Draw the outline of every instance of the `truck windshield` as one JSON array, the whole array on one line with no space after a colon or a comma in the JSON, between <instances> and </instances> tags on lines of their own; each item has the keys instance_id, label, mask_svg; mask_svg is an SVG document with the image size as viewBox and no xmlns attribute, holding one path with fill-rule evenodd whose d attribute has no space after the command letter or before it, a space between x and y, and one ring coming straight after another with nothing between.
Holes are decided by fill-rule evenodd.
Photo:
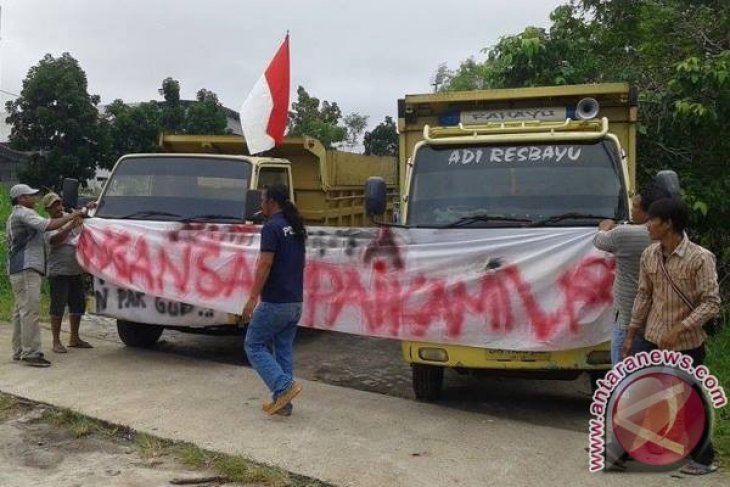
<instances>
[{"instance_id":1,"label":"truck windshield","mask_svg":"<svg viewBox=\"0 0 730 487\"><path fill-rule=\"evenodd\" d=\"M245 201L252 170L251 163L243 160L215 158L175 157L133 157L122 160L118 163L102 194L96 216L106 218L126 218L160 220L175 220L201 218L212 221L231 222L245 219Z\"/></svg>"},{"instance_id":2,"label":"truck windshield","mask_svg":"<svg viewBox=\"0 0 730 487\"><path fill-rule=\"evenodd\" d=\"M556 217L549 225L596 225L596 216L621 219L628 218L621 167L616 145L607 140L584 144L578 143L550 145L423 146L417 151L414 163L408 219L408 224L416 226L442 226L459 222L459 226L517 226Z\"/></svg>"}]
</instances>

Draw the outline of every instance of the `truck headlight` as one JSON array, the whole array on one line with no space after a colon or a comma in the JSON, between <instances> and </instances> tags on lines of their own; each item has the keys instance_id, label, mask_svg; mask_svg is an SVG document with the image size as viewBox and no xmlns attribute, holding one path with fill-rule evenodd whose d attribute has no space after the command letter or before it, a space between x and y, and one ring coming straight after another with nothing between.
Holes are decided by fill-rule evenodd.
<instances>
[{"instance_id":1,"label":"truck headlight","mask_svg":"<svg viewBox=\"0 0 730 487\"><path fill-rule=\"evenodd\" d=\"M420 359L428 361L439 362L446 362L449 360L447 351L442 348L427 347L423 348L419 348L418 355Z\"/></svg>"}]
</instances>

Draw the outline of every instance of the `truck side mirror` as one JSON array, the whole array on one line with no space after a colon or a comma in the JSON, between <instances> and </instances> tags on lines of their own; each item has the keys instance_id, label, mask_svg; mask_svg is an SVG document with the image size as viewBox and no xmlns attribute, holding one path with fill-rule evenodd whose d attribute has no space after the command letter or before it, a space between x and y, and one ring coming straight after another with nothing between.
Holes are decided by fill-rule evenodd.
<instances>
[{"instance_id":1,"label":"truck side mirror","mask_svg":"<svg viewBox=\"0 0 730 487\"><path fill-rule=\"evenodd\" d=\"M654 179L655 183L660 187L665 190L673 197L680 197L680 186L678 176L676 172L671 170L662 170L657 173Z\"/></svg>"},{"instance_id":2,"label":"truck side mirror","mask_svg":"<svg viewBox=\"0 0 730 487\"><path fill-rule=\"evenodd\" d=\"M366 182L364 192L364 201L366 214L373 220L376 216L381 217L385 214L386 208L387 187L384 179L380 177L369 177Z\"/></svg>"},{"instance_id":3,"label":"truck side mirror","mask_svg":"<svg viewBox=\"0 0 730 487\"><path fill-rule=\"evenodd\" d=\"M262 223L264 219L261 209L262 197L262 191L254 189L249 189L246 194L245 215L245 220L250 221L256 224Z\"/></svg>"},{"instance_id":4,"label":"truck side mirror","mask_svg":"<svg viewBox=\"0 0 730 487\"><path fill-rule=\"evenodd\" d=\"M75 179L71 178L64 178L62 185L62 197L65 208L78 208L79 186L79 181Z\"/></svg>"}]
</instances>

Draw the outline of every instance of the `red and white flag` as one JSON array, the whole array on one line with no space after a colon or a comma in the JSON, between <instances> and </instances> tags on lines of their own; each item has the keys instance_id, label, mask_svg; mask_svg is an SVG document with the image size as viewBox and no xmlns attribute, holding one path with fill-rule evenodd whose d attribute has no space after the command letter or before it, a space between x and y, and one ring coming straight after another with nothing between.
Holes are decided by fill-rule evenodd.
<instances>
[{"instance_id":1,"label":"red and white flag","mask_svg":"<svg viewBox=\"0 0 730 487\"><path fill-rule=\"evenodd\" d=\"M241 123L249 154L256 154L270 149L283 140L287 122L289 103L290 81L289 36L288 34L264 73L259 79L244 102L240 111Z\"/></svg>"}]
</instances>

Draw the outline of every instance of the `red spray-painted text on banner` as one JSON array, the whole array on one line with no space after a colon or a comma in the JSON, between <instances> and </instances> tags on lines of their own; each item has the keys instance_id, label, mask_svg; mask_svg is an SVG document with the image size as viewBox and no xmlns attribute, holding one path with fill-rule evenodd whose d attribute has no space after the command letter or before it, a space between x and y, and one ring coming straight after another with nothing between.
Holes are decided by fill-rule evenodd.
<instances>
[{"instance_id":1,"label":"red spray-painted text on banner","mask_svg":"<svg viewBox=\"0 0 730 487\"><path fill-rule=\"evenodd\" d=\"M451 229L447 230L370 228L338 229L312 226L307 246L307 265L305 271L305 309L300 325L357 334L528 351L559 350L589 346L609 339L614 259L592 248L592 229ZM253 283L259 242L258 226L116 221L89 219L80 238L77 253L80 263L104 285L119 288L115 296L154 296L156 305L139 310L118 304L102 311L109 315L154 323L158 322L157 311L206 309L201 317L240 312ZM159 304L161 299L187 304L177 307ZM192 311L185 324L194 324L196 317Z\"/></svg>"}]
</instances>

